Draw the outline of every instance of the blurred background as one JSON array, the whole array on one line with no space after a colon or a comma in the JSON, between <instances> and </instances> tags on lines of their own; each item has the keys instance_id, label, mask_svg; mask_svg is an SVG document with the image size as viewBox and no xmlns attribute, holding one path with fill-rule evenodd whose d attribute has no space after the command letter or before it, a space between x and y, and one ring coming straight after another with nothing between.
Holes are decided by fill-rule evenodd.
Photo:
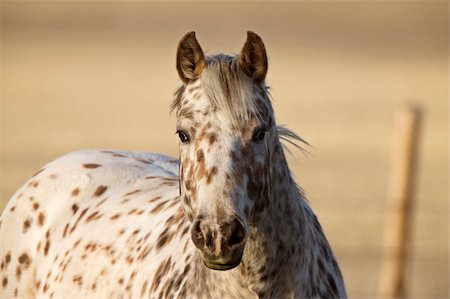
<instances>
[{"instance_id":1,"label":"blurred background","mask_svg":"<svg viewBox=\"0 0 450 299\"><path fill-rule=\"evenodd\" d=\"M188 31L195 30L200 43L207 53L238 53L244 43L247 30L253 30L263 38L269 55L269 70L267 81L270 86L278 123L288 126L311 143L309 156L293 149L289 164L319 218L339 260L351 298L376 298L379 278L383 227L392 161L391 157L396 142L395 115L403 103L419 103L423 109L411 233L406 282L407 296L411 298L449 298L448 157L448 1L390 1L251 2L56 2L10 1L1 3L1 146L0 211L20 185L45 163L67 152L85 148L112 148L137 151L155 151L177 156L178 139L175 133L175 117L168 112L173 93L180 84L175 67L176 48L179 40Z\"/></svg>"}]
</instances>

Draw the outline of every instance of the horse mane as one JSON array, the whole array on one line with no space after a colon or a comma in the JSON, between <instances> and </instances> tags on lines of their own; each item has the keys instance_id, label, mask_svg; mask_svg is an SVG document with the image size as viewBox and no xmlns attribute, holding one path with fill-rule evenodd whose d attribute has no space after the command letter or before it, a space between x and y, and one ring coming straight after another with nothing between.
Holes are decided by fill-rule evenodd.
<instances>
[{"instance_id":1,"label":"horse mane","mask_svg":"<svg viewBox=\"0 0 450 299\"><path fill-rule=\"evenodd\" d=\"M282 142L283 148L284 148L290 153L291 153L284 142L288 144L293 146L301 151L305 154L311 154L301 145L303 144L307 146L311 146L310 145L307 141L291 130L287 128L282 125L278 125L277 130L279 137Z\"/></svg>"}]
</instances>

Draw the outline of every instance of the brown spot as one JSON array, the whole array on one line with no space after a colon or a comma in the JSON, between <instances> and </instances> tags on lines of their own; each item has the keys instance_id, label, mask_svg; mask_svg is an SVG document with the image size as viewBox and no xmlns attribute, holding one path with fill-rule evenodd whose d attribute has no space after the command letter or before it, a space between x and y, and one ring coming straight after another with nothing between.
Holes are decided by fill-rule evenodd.
<instances>
[{"instance_id":1,"label":"brown spot","mask_svg":"<svg viewBox=\"0 0 450 299\"><path fill-rule=\"evenodd\" d=\"M166 221L165 224L168 226L170 226L174 224L175 222L175 215L170 216Z\"/></svg>"},{"instance_id":2,"label":"brown spot","mask_svg":"<svg viewBox=\"0 0 450 299\"><path fill-rule=\"evenodd\" d=\"M5 276L2 281L2 287L6 287L7 286L8 280Z\"/></svg>"},{"instance_id":3,"label":"brown spot","mask_svg":"<svg viewBox=\"0 0 450 299\"><path fill-rule=\"evenodd\" d=\"M80 243L81 241L81 239L78 239L74 244L73 248L75 249Z\"/></svg>"},{"instance_id":4,"label":"brown spot","mask_svg":"<svg viewBox=\"0 0 450 299\"><path fill-rule=\"evenodd\" d=\"M10 252L8 252L5 257L5 258L6 268L7 266L11 260L11 256Z\"/></svg>"},{"instance_id":5,"label":"brown spot","mask_svg":"<svg viewBox=\"0 0 450 299\"><path fill-rule=\"evenodd\" d=\"M189 230L189 228L187 225L183 230L181 234L181 235L185 235Z\"/></svg>"},{"instance_id":6,"label":"brown spot","mask_svg":"<svg viewBox=\"0 0 450 299\"><path fill-rule=\"evenodd\" d=\"M91 221L96 220L102 217L103 215L104 214L100 214L98 213L100 212L96 211L94 212L87 217L85 221L86 223Z\"/></svg>"},{"instance_id":7,"label":"brown spot","mask_svg":"<svg viewBox=\"0 0 450 299\"><path fill-rule=\"evenodd\" d=\"M183 272L183 276L186 276L190 270L191 266L188 264L186 264Z\"/></svg>"},{"instance_id":8,"label":"brown spot","mask_svg":"<svg viewBox=\"0 0 450 299\"><path fill-rule=\"evenodd\" d=\"M73 204L72 207L73 214L77 214L75 213L77 212L79 208L77 204Z\"/></svg>"},{"instance_id":9,"label":"brown spot","mask_svg":"<svg viewBox=\"0 0 450 299\"><path fill-rule=\"evenodd\" d=\"M154 291L157 289L161 281L163 275L167 273L167 271L171 265L171 257L170 257L165 261L161 262L155 274L152 285L151 290Z\"/></svg>"},{"instance_id":10,"label":"brown spot","mask_svg":"<svg viewBox=\"0 0 450 299\"><path fill-rule=\"evenodd\" d=\"M147 245L146 245L142 251L142 252L137 258L137 260L142 260L146 258L152 249L152 247Z\"/></svg>"},{"instance_id":11,"label":"brown spot","mask_svg":"<svg viewBox=\"0 0 450 299\"><path fill-rule=\"evenodd\" d=\"M218 170L216 166L214 166L209 172L207 176L206 184L210 184L214 176L217 174Z\"/></svg>"},{"instance_id":12,"label":"brown spot","mask_svg":"<svg viewBox=\"0 0 450 299\"><path fill-rule=\"evenodd\" d=\"M95 197L98 197L102 195L106 191L108 187L103 185L99 186L96 190L94 194Z\"/></svg>"},{"instance_id":13,"label":"brown spot","mask_svg":"<svg viewBox=\"0 0 450 299\"><path fill-rule=\"evenodd\" d=\"M199 163L204 162L204 154L202 150L200 148L197 152L196 156L197 158L197 162Z\"/></svg>"},{"instance_id":14,"label":"brown spot","mask_svg":"<svg viewBox=\"0 0 450 299\"><path fill-rule=\"evenodd\" d=\"M10 212L14 212L14 211L16 208L17 207L13 206L10 208Z\"/></svg>"},{"instance_id":15,"label":"brown spot","mask_svg":"<svg viewBox=\"0 0 450 299\"><path fill-rule=\"evenodd\" d=\"M124 197L137 193L141 191L142 190L138 189L127 193L122 197Z\"/></svg>"},{"instance_id":16,"label":"brown spot","mask_svg":"<svg viewBox=\"0 0 450 299\"><path fill-rule=\"evenodd\" d=\"M35 210L36 211L39 207L39 203L33 203L33 210Z\"/></svg>"},{"instance_id":17,"label":"brown spot","mask_svg":"<svg viewBox=\"0 0 450 299\"><path fill-rule=\"evenodd\" d=\"M127 263L131 265L134 259L135 258L130 257L132 256L127 256L126 259Z\"/></svg>"},{"instance_id":18,"label":"brown spot","mask_svg":"<svg viewBox=\"0 0 450 299\"><path fill-rule=\"evenodd\" d=\"M42 227L45 221L45 215L41 212L40 214L39 212L38 219L38 224L41 228Z\"/></svg>"},{"instance_id":19,"label":"brown spot","mask_svg":"<svg viewBox=\"0 0 450 299\"><path fill-rule=\"evenodd\" d=\"M110 217L111 221L112 220L118 219L121 215L121 213L118 213Z\"/></svg>"},{"instance_id":20,"label":"brown spot","mask_svg":"<svg viewBox=\"0 0 450 299\"><path fill-rule=\"evenodd\" d=\"M94 169L100 167L101 165L93 163L86 163L88 164L83 164L83 167L89 169Z\"/></svg>"},{"instance_id":21,"label":"brown spot","mask_svg":"<svg viewBox=\"0 0 450 299\"><path fill-rule=\"evenodd\" d=\"M145 281L142 286L141 289L141 291L140 296L143 297L144 297L145 292L147 288L148 283L149 282Z\"/></svg>"},{"instance_id":22,"label":"brown spot","mask_svg":"<svg viewBox=\"0 0 450 299\"><path fill-rule=\"evenodd\" d=\"M105 198L102 200L97 204L96 205L95 207L99 207L100 206L105 202L107 202L105 201L109 198Z\"/></svg>"},{"instance_id":23,"label":"brown spot","mask_svg":"<svg viewBox=\"0 0 450 299\"><path fill-rule=\"evenodd\" d=\"M74 189L74 191L73 189L71 193L73 197L79 196L77 195L80 193L80 189L78 187Z\"/></svg>"},{"instance_id":24,"label":"brown spot","mask_svg":"<svg viewBox=\"0 0 450 299\"><path fill-rule=\"evenodd\" d=\"M44 255L47 256L50 246L50 241L51 240L47 239L45 244L44 251Z\"/></svg>"},{"instance_id":25,"label":"brown spot","mask_svg":"<svg viewBox=\"0 0 450 299\"><path fill-rule=\"evenodd\" d=\"M154 202L162 198L160 197L162 196L157 196L147 201L150 203Z\"/></svg>"},{"instance_id":26,"label":"brown spot","mask_svg":"<svg viewBox=\"0 0 450 299\"><path fill-rule=\"evenodd\" d=\"M168 280L167 280L164 285L161 291L161 293L163 293L164 298L169 298L169 294L171 293L172 287L174 283L174 279L172 278ZM178 271L177 271L172 275L176 276Z\"/></svg>"},{"instance_id":27,"label":"brown spot","mask_svg":"<svg viewBox=\"0 0 450 299\"><path fill-rule=\"evenodd\" d=\"M30 187L37 188L39 185L39 181L32 181L27 185Z\"/></svg>"},{"instance_id":28,"label":"brown spot","mask_svg":"<svg viewBox=\"0 0 450 299\"><path fill-rule=\"evenodd\" d=\"M167 202L168 201L164 201L160 203L153 208L150 212L152 214L158 213L158 212L162 210L164 206Z\"/></svg>"},{"instance_id":29,"label":"brown spot","mask_svg":"<svg viewBox=\"0 0 450 299\"><path fill-rule=\"evenodd\" d=\"M164 245L168 243L172 240L175 235L174 233L169 232L169 228L166 228L160 235L158 239L158 241L156 245L156 248L159 249L163 247L164 247Z\"/></svg>"},{"instance_id":30,"label":"brown spot","mask_svg":"<svg viewBox=\"0 0 450 299\"><path fill-rule=\"evenodd\" d=\"M78 224L83 216L85 215L88 209L89 208L85 208L80 214L77 220L69 232L70 235L75 229Z\"/></svg>"},{"instance_id":31,"label":"brown spot","mask_svg":"<svg viewBox=\"0 0 450 299\"><path fill-rule=\"evenodd\" d=\"M126 214L130 215L135 214L137 211L137 209L135 208L131 210Z\"/></svg>"},{"instance_id":32,"label":"brown spot","mask_svg":"<svg viewBox=\"0 0 450 299\"><path fill-rule=\"evenodd\" d=\"M83 285L82 284L82 276L80 275L76 275L74 276L73 277L73 282L77 284L79 286Z\"/></svg>"},{"instance_id":33,"label":"brown spot","mask_svg":"<svg viewBox=\"0 0 450 299\"><path fill-rule=\"evenodd\" d=\"M20 281L22 273L20 266L17 266L15 275L18 282L19 281Z\"/></svg>"},{"instance_id":34,"label":"brown spot","mask_svg":"<svg viewBox=\"0 0 450 299\"><path fill-rule=\"evenodd\" d=\"M197 158L198 165L197 172L198 177L202 178L203 177L205 176L205 159L203 151L200 149L199 149L196 154Z\"/></svg>"},{"instance_id":35,"label":"brown spot","mask_svg":"<svg viewBox=\"0 0 450 299\"><path fill-rule=\"evenodd\" d=\"M23 233L26 233L28 231L31 226L33 219L31 218L27 218L23 223Z\"/></svg>"},{"instance_id":36,"label":"brown spot","mask_svg":"<svg viewBox=\"0 0 450 299\"><path fill-rule=\"evenodd\" d=\"M20 264L25 268L23 269L27 269L30 266L31 262L31 260L29 256L25 253L23 253L23 254L19 256L18 260Z\"/></svg>"},{"instance_id":37,"label":"brown spot","mask_svg":"<svg viewBox=\"0 0 450 299\"><path fill-rule=\"evenodd\" d=\"M211 133L209 136L209 144L212 145L217 139L217 137L215 133Z\"/></svg>"}]
</instances>

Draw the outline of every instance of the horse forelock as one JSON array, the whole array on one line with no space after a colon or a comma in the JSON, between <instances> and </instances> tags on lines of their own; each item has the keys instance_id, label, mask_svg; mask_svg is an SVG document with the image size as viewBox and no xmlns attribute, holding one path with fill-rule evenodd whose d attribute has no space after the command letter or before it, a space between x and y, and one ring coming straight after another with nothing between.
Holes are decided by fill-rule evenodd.
<instances>
[{"instance_id":1,"label":"horse forelock","mask_svg":"<svg viewBox=\"0 0 450 299\"><path fill-rule=\"evenodd\" d=\"M249 77L244 73L239 64L238 56L232 56L221 54L206 57L206 66L199 80L203 91L208 98L213 110L218 110L225 114L235 128L240 128L245 127L250 117L254 117L259 120L263 120L264 116L262 112L268 109L272 110L270 100L268 89L264 84L257 84ZM170 107L170 111L175 111L178 117L187 86L184 83L175 93L173 102ZM261 105L264 105L263 110Z\"/></svg>"}]
</instances>

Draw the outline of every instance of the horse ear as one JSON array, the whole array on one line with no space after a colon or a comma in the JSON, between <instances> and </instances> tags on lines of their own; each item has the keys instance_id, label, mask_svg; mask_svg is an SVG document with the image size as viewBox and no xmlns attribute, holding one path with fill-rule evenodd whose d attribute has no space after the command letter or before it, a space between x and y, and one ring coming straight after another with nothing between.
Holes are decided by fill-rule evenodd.
<instances>
[{"instance_id":1,"label":"horse ear","mask_svg":"<svg viewBox=\"0 0 450 299\"><path fill-rule=\"evenodd\" d=\"M205 66L205 57L203 52L199 44L196 39L194 31L188 33L183 37L179 43L177 51L177 70L182 81L187 83L198 78Z\"/></svg>"},{"instance_id":2,"label":"horse ear","mask_svg":"<svg viewBox=\"0 0 450 299\"><path fill-rule=\"evenodd\" d=\"M266 76L268 67L267 57L265 47L263 42L261 38L253 32L249 31L247 33L247 39L241 51L239 61L241 67L243 71L257 82L263 82Z\"/></svg>"}]
</instances>

